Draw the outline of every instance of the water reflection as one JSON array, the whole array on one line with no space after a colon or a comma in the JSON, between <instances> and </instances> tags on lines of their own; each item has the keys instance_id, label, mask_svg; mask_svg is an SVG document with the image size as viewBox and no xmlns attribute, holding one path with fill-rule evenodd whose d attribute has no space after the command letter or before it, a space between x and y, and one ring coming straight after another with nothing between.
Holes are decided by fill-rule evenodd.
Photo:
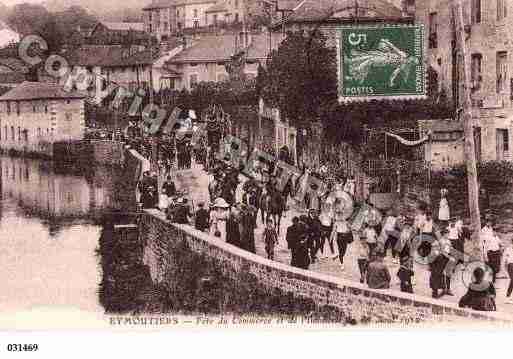
<instances>
[{"instance_id":1,"label":"water reflection","mask_svg":"<svg viewBox=\"0 0 513 359\"><path fill-rule=\"evenodd\" d=\"M126 183L125 178L131 178L118 169L97 167L84 168L60 166L50 161L0 156L0 264L2 262L0 300L0 328L4 319L21 311L43 308L74 308L96 313L104 313L98 299L99 284L102 280L102 272L95 252L98 248L102 224L113 210L130 210L133 203L133 183Z\"/></svg>"},{"instance_id":2,"label":"water reflection","mask_svg":"<svg viewBox=\"0 0 513 359\"><path fill-rule=\"evenodd\" d=\"M98 224L104 214L112 211L130 209L133 199L130 195L131 191L125 191L118 186L124 177L122 171L111 168L98 167L94 168L61 167L52 162L39 160L7 157L0 157L1 192L3 201L7 200L15 203L20 215L39 218L47 225L50 235L55 235L63 225L86 221Z\"/></svg>"}]
</instances>

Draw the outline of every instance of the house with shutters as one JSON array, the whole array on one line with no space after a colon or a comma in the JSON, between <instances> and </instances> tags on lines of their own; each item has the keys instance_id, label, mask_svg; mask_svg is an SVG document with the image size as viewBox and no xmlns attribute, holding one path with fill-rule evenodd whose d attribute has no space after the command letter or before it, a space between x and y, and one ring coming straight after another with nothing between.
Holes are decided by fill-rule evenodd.
<instances>
[{"instance_id":1,"label":"house with shutters","mask_svg":"<svg viewBox=\"0 0 513 359\"><path fill-rule=\"evenodd\" d=\"M84 136L85 124L84 109L86 94L75 91L65 91L63 87L58 84L25 81L0 97L0 147L4 150L15 150L21 152L41 153L52 156L52 144L59 141L69 141L82 140Z\"/></svg>"},{"instance_id":2,"label":"house with shutters","mask_svg":"<svg viewBox=\"0 0 513 359\"><path fill-rule=\"evenodd\" d=\"M473 119L476 133L477 157L483 161L498 160L513 160L513 35L513 2L506 0L483 1L479 0L464 0L463 4L464 24L471 74L470 83ZM426 25L425 44L429 65L436 69L439 83L459 109L462 104L461 64L453 37L453 25L451 8L442 0L416 1L416 21Z\"/></svg>"}]
</instances>

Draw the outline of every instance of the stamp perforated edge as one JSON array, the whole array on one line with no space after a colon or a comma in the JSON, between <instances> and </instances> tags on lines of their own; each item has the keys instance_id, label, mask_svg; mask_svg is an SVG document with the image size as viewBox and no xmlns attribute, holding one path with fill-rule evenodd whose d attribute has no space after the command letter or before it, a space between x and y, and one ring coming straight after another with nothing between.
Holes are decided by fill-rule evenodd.
<instances>
[{"instance_id":1,"label":"stamp perforated edge","mask_svg":"<svg viewBox=\"0 0 513 359\"><path fill-rule=\"evenodd\" d=\"M427 93L427 79L428 75L426 58L425 53L425 24L416 23L412 24L365 24L343 25L337 26L336 31L337 70L338 90L338 103L345 104L352 102L365 102L386 100L395 101L401 101L424 100L428 98ZM341 38L341 31L344 29L353 29L357 27L366 29L389 28L419 28L420 30L422 55L423 59L422 64L424 73L423 94L408 94L400 95L396 94L392 95L358 96L349 96L343 95L343 78L341 73L342 69Z\"/></svg>"}]
</instances>

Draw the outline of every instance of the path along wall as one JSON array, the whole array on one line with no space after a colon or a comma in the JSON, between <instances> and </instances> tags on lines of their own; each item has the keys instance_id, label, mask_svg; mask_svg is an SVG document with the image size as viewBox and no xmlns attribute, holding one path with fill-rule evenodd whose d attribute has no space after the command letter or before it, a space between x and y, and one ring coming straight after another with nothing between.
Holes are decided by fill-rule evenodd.
<instances>
[{"instance_id":1,"label":"path along wall","mask_svg":"<svg viewBox=\"0 0 513 359\"><path fill-rule=\"evenodd\" d=\"M230 293L224 293L225 304L231 301L229 295L235 297L247 295L244 290L247 279L241 278L252 278L262 292L287 298L288 305L293 305L295 301L309 300L317 308L328 307L346 314L358 323L406 323L432 321L457 321L464 318L510 322L510 318L501 316L496 313L481 313L462 309L450 304L443 304L430 298L411 295L390 290L372 290L358 283L295 268L246 252L220 241L216 238L195 230L188 226L172 224L167 221L162 213L156 210L147 210L141 215L139 227L139 238L144 248L143 261L149 268L153 282L157 285L166 287L169 291L184 290L184 283L178 286L176 276L187 276L193 271L202 271L202 267L195 258L199 255L210 260L219 272L231 280ZM186 282L187 290L193 293L181 293L180 297L187 296L194 300L200 284ZM226 306L227 310L238 312L244 312L243 308ZM252 301L261 300L253 296Z\"/></svg>"}]
</instances>

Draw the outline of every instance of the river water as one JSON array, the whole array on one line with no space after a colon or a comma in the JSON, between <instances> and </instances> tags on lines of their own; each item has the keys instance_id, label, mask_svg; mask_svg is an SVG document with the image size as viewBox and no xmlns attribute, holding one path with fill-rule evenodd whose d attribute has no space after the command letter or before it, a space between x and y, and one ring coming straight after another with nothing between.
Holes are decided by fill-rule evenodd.
<instances>
[{"instance_id":1,"label":"river water","mask_svg":"<svg viewBox=\"0 0 513 359\"><path fill-rule=\"evenodd\" d=\"M0 156L0 267L0 327L38 327L47 328L57 321L74 321L74 317L81 318L83 327L88 315L94 317L105 312L98 299L98 288L102 275L97 251L102 222L107 214L113 211L128 208L133 201L130 190L120 188L124 175L120 170L90 166L82 168L59 165L49 161Z\"/></svg>"}]
</instances>

